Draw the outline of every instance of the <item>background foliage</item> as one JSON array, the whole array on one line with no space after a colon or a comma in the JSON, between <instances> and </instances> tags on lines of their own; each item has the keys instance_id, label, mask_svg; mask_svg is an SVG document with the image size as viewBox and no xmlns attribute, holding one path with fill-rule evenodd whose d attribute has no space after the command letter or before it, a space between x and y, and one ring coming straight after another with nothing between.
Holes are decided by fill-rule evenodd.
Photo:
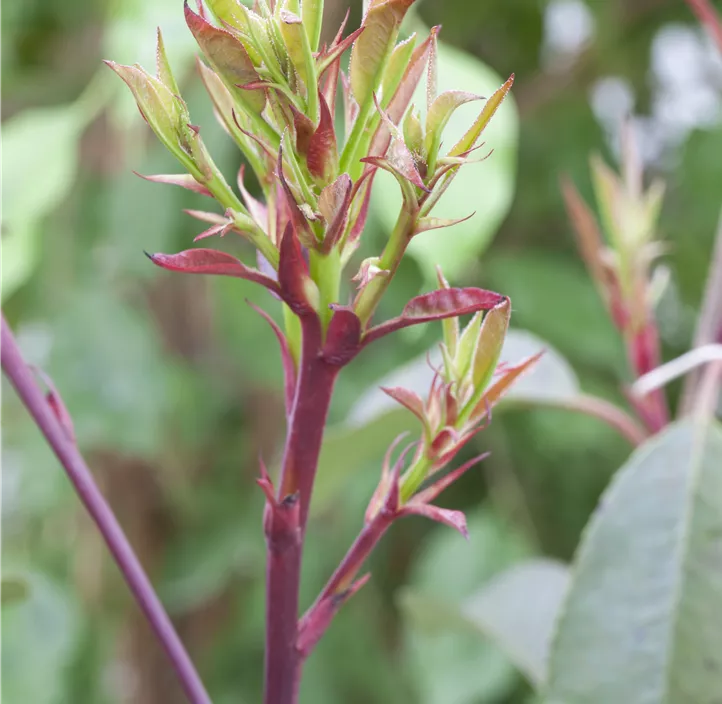
<instances>
[{"instance_id":1,"label":"background foliage","mask_svg":"<svg viewBox=\"0 0 722 704\"><path fill-rule=\"evenodd\" d=\"M173 172L176 166L150 136L122 85L99 62L103 58L152 66L155 26L162 25L167 48L195 118L220 166L232 174L238 157L214 121L193 67L194 44L177 1L9 3L3 14L3 306L27 356L50 372L73 415L81 446L187 641L216 702L258 701L262 655L263 543L260 529L261 495L253 483L259 451L271 462L284 432L278 355L272 334L243 301L267 302L263 293L242 281L164 275L149 265L141 250L172 251L185 248L198 229L182 209L196 206L194 194L141 181L131 173ZM380 313L396 312L428 283L429 263L440 259L457 283L486 286L512 296L514 324L545 340L571 363L585 390L616 400L625 357L573 247L558 188L558 175L567 171L589 198L588 153L595 150L614 158L620 118L634 111L649 169L669 184L661 226L669 245L670 281L658 310L666 356L678 355L689 345L722 197L722 65L682 1L678 0L424 1L410 23L443 24L442 84L486 94L514 71L516 107L500 112L486 143L497 150L451 196L455 215L477 211L470 223L426 238L404 265ZM601 491L629 453L628 445L600 423L557 410L500 412L469 453L490 449L493 456L443 498L469 512L471 541L414 519L394 527L372 561L373 579L341 613L308 665L302 698L306 702L520 703L530 701L530 687L497 647L448 611L450 604L474 604L474 593L501 570L533 555L569 560ZM174 679L54 459L12 394L3 393L3 571L17 582L18 598L3 605L3 680L8 701L56 704L67 701L146 704L179 701ZM377 477L391 422L366 394L377 381L413 361L434 342L438 329L387 341L358 359L339 384L308 542L302 599L308 603L352 540ZM371 241L384 241L386 195L378 185ZM345 7L326 0L330 28L338 24Z\"/></svg>"}]
</instances>

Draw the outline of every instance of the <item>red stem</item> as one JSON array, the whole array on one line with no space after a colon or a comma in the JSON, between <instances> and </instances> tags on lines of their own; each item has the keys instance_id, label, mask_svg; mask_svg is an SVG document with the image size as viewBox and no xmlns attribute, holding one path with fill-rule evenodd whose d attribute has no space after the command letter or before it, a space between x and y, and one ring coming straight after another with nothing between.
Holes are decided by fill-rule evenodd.
<instances>
[{"instance_id":1,"label":"red stem","mask_svg":"<svg viewBox=\"0 0 722 704\"><path fill-rule=\"evenodd\" d=\"M656 323L652 320L648 320L642 328L634 333L627 341L628 354L632 368L637 378L651 371L660 365L661 359L659 337ZM670 421L668 405L663 389L657 389L642 399L633 399L632 402L641 420L652 433L660 432Z\"/></svg>"},{"instance_id":2,"label":"red stem","mask_svg":"<svg viewBox=\"0 0 722 704\"><path fill-rule=\"evenodd\" d=\"M707 27L717 44L722 53L722 20L713 7L709 0L687 0L687 3L695 14L700 22Z\"/></svg>"},{"instance_id":3,"label":"red stem","mask_svg":"<svg viewBox=\"0 0 722 704\"><path fill-rule=\"evenodd\" d=\"M289 422L276 504L267 504L265 526L267 546L266 637L264 704L293 704L297 701L302 661L297 648L299 591L302 551L312 489L319 457L328 408L339 367L330 364L321 356L322 334L320 319L314 314L301 317L302 346L298 378Z\"/></svg>"},{"instance_id":4,"label":"red stem","mask_svg":"<svg viewBox=\"0 0 722 704\"><path fill-rule=\"evenodd\" d=\"M77 447L55 415L35 380L33 373L23 359L13 335L3 316L1 323L1 341L0 356L3 370L62 465L83 504L98 528L131 591L175 669L189 701L193 704L210 704L210 699L180 639L115 516L96 485L92 474L82 457Z\"/></svg>"},{"instance_id":5,"label":"red stem","mask_svg":"<svg viewBox=\"0 0 722 704\"><path fill-rule=\"evenodd\" d=\"M301 628L304 633L304 640L308 645L302 654L302 658L307 658L313 647L323 635L341 604L361 568L394 520L395 516L383 508L376 515L371 522L365 525L314 603L301 620ZM335 597L339 601L333 604L331 612L326 608L324 602Z\"/></svg>"}]
</instances>

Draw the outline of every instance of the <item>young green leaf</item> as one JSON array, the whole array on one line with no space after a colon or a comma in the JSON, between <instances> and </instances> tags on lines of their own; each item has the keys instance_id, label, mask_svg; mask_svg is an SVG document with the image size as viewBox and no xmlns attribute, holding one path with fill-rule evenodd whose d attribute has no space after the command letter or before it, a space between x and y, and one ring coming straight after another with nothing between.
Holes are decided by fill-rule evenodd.
<instances>
[{"instance_id":1,"label":"young green leaf","mask_svg":"<svg viewBox=\"0 0 722 704\"><path fill-rule=\"evenodd\" d=\"M303 0L301 8L303 24L304 25L311 51L316 52L319 47L323 18L324 6L324 0Z\"/></svg>"},{"instance_id":2,"label":"young green leaf","mask_svg":"<svg viewBox=\"0 0 722 704\"><path fill-rule=\"evenodd\" d=\"M355 41L351 55L350 71L351 89L358 104L362 105L371 100L371 96L381 83L381 77L392 51L401 22L414 0L371 0L362 25L364 30Z\"/></svg>"}]
</instances>

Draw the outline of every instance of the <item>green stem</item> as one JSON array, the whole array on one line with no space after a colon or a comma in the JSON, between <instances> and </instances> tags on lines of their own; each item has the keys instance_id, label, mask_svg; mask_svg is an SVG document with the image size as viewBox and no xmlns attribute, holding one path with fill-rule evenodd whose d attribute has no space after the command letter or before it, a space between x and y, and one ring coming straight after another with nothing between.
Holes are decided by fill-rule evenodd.
<instances>
[{"instance_id":1,"label":"green stem","mask_svg":"<svg viewBox=\"0 0 722 704\"><path fill-rule=\"evenodd\" d=\"M358 297L355 307L355 312L364 326L370 320L381 298L388 287L399 265L410 240L414 232L418 211L404 207L400 213L393 231L379 261L379 268L389 272L384 276L378 276L371 280Z\"/></svg>"},{"instance_id":2,"label":"green stem","mask_svg":"<svg viewBox=\"0 0 722 704\"><path fill-rule=\"evenodd\" d=\"M337 303L339 299L341 265L340 264L340 253L338 248L333 248L329 254L325 255L315 251L310 251L310 273L319 290L319 313L324 331L328 326L333 312L330 308L330 304Z\"/></svg>"},{"instance_id":3,"label":"green stem","mask_svg":"<svg viewBox=\"0 0 722 704\"><path fill-rule=\"evenodd\" d=\"M406 503L416 492L426 478L432 465L431 461L425 456L422 455L406 472L401 479L400 486L400 500L401 504Z\"/></svg>"},{"instance_id":4,"label":"green stem","mask_svg":"<svg viewBox=\"0 0 722 704\"><path fill-rule=\"evenodd\" d=\"M370 117L373 105L373 100L370 96L360 108L350 134L342 152L339 168L339 173L351 173L352 169L352 164L355 168L355 157L360 143Z\"/></svg>"}]
</instances>

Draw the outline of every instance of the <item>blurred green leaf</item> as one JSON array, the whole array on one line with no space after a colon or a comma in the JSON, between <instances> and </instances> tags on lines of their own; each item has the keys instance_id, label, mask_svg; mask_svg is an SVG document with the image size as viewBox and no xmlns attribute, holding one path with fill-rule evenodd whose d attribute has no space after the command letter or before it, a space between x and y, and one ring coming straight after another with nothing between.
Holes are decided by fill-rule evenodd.
<instances>
[{"instance_id":1,"label":"blurred green leaf","mask_svg":"<svg viewBox=\"0 0 722 704\"><path fill-rule=\"evenodd\" d=\"M235 521L209 529L192 531L190 535L175 542L167 555L162 593L163 601L170 610L180 613L187 612L208 602L222 591L233 577L263 570L263 545L244 525Z\"/></svg>"},{"instance_id":2,"label":"blurred green leaf","mask_svg":"<svg viewBox=\"0 0 722 704\"><path fill-rule=\"evenodd\" d=\"M77 148L84 120L73 104L56 107L27 110L16 115L3 125L2 169L3 173L2 186L3 269L2 298L6 299L31 275L38 258L41 221L57 207L74 183L77 167Z\"/></svg>"},{"instance_id":3,"label":"blurred green leaf","mask_svg":"<svg viewBox=\"0 0 722 704\"><path fill-rule=\"evenodd\" d=\"M6 574L2 578L0 585L0 600L3 607L10 606L16 606L26 601L30 596L30 586L27 580L22 575Z\"/></svg>"},{"instance_id":4,"label":"blurred green leaf","mask_svg":"<svg viewBox=\"0 0 722 704\"><path fill-rule=\"evenodd\" d=\"M93 286L93 294L82 288L77 288L59 316L53 321L51 329L52 341L49 363L47 367L72 416L79 443L83 446L98 446L121 449L125 453L151 454L157 450L163 437L162 430L169 397L167 390L168 374L172 360L161 357L157 336L146 316L117 299L107 287Z\"/></svg>"},{"instance_id":5,"label":"blurred green leaf","mask_svg":"<svg viewBox=\"0 0 722 704\"><path fill-rule=\"evenodd\" d=\"M2 650L3 700L10 702L25 702L35 704L60 704L65 701L65 670L71 660L78 635L79 614L75 601L57 585L39 573L28 574L30 586L30 597L22 603L3 610L2 627L3 646Z\"/></svg>"},{"instance_id":6,"label":"blurred green leaf","mask_svg":"<svg viewBox=\"0 0 722 704\"><path fill-rule=\"evenodd\" d=\"M460 275L487 247L511 205L514 189L518 132L518 115L511 95L505 101L482 136L486 144L479 152L494 150L489 159L480 164L473 164L463 167L432 213L435 218L457 218L476 213L472 218L447 230L436 230L417 235L407 250L418 262L429 281L436 281L435 266L439 264L450 281ZM438 48L438 92L461 89L489 97L503 83L503 79L473 56L440 42ZM373 211L388 233L392 230L401 205L400 191L391 175L378 171L371 202ZM480 103L471 102L455 111L446 126L442 138L447 149L461 138L472 124L480 109ZM422 81L415 94L413 102L417 106L426 106L425 87Z\"/></svg>"},{"instance_id":7,"label":"blurred green leaf","mask_svg":"<svg viewBox=\"0 0 722 704\"><path fill-rule=\"evenodd\" d=\"M717 423L688 420L674 424L639 448L615 478L586 530L576 558L570 591L561 616L550 659L548 701L587 704L615 702L684 702L688 704L709 704L722 692L722 564L719 547L722 530L722 474L719 470L722 453L722 428Z\"/></svg>"},{"instance_id":8,"label":"blurred green leaf","mask_svg":"<svg viewBox=\"0 0 722 704\"><path fill-rule=\"evenodd\" d=\"M560 562L544 559L535 559L516 566L501 574L464 602L461 613L467 620L495 642L528 678L535 685L541 685L546 679L547 662L554 626L564 597L568 588L570 577L568 568Z\"/></svg>"},{"instance_id":9,"label":"blurred green leaf","mask_svg":"<svg viewBox=\"0 0 722 704\"><path fill-rule=\"evenodd\" d=\"M441 528L434 529L421 550L407 589L400 595L400 605L406 616L406 650L411 676L415 684L419 704L461 704L501 700L517 682L513 666L494 644L483 638L462 614L459 604L495 575L528 555L530 549L521 535L488 508L482 508L468 515L469 538L468 542L452 531Z\"/></svg>"}]
</instances>

